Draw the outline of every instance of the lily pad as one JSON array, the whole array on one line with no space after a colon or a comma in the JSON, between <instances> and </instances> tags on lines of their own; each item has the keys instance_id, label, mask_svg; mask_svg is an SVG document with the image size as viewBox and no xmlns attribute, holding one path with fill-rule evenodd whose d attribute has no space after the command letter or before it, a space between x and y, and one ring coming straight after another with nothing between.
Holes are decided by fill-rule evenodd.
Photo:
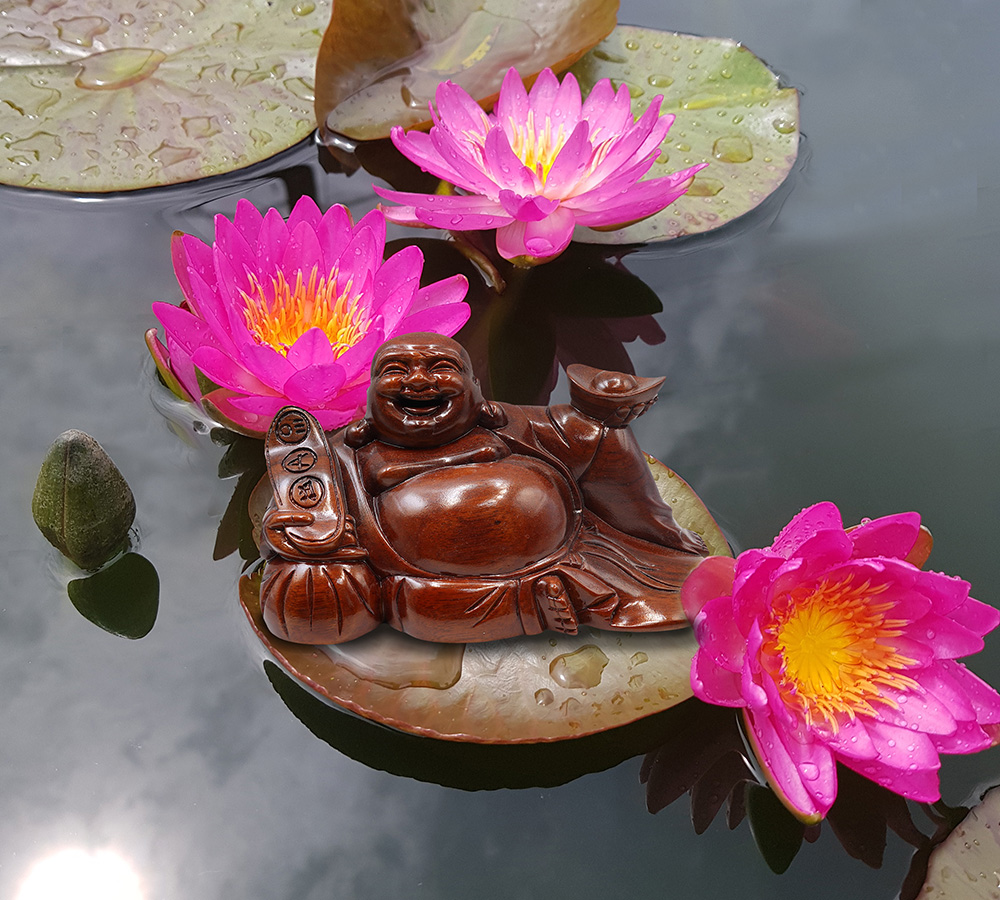
<instances>
[{"instance_id":1,"label":"lily pad","mask_svg":"<svg viewBox=\"0 0 1000 900\"><path fill-rule=\"evenodd\" d=\"M947 898L951 900L993 900L997 893L997 873L1000 869L1000 789L992 787L940 845L931 852L921 896Z\"/></svg>"},{"instance_id":2,"label":"lily pad","mask_svg":"<svg viewBox=\"0 0 1000 900\"><path fill-rule=\"evenodd\" d=\"M384 627L352 642L330 646L310 646L284 642L270 635L261 619L259 574L240 579L240 601L267 654L294 678L336 706L403 731L442 739L480 743L526 743L561 740L604 731L665 710L692 696L688 670L697 645L691 630L640 634L584 629L576 636L549 634L469 645L424 643ZM673 496L677 522L702 534L712 553L730 554L722 533L691 489L664 465L652 462L659 489Z\"/></svg>"},{"instance_id":3,"label":"lily pad","mask_svg":"<svg viewBox=\"0 0 1000 900\"><path fill-rule=\"evenodd\" d=\"M323 38L316 69L316 114L322 130L362 141L387 137L393 124L411 127L429 124L428 106L440 82L451 79L489 109L496 97L504 74L512 65L524 75L537 73L546 67L562 72L614 28L619 0L449 0L445 2L408 3L401 0L337 0L330 25Z\"/></svg>"},{"instance_id":4,"label":"lily pad","mask_svg":"<svg viewBox=\"0 0 1000 900\"><path fill-rule=\"evenodd\" d=\"M657 94L663 95L662 111L677 117L647 178L658 177L705 161L710 165L697 174L688 192L660 213L633 225L607 232L577 227L574 240L591 243L627 244L669 239L713 230L754 209L785 181L797 157L799 129L799 99L796 89L782 86L777 75L749 50L731 39L701 37L622 25L572 67L585 94L602 78L610 78L615 85L626 84L633 98L633 108L643 109Z\"/></svg>"},{"instance_id":5,"label":"lily pad","mask_svg":"<svg viewBox=\"0 0 1000 900\"><path fill-rule=\"evenodd\" d=\"M4 31L0 39L0 102L0 181L11 185L67 191L100 192L136 189L187 181L234 170L268 158L305 138L315 128L312 108L314 63L332 0L247 0L236 5L194 0L151 0L138 4L123 4L115 0L12 0L4 6Z\"/></svg>"}]
</instances>

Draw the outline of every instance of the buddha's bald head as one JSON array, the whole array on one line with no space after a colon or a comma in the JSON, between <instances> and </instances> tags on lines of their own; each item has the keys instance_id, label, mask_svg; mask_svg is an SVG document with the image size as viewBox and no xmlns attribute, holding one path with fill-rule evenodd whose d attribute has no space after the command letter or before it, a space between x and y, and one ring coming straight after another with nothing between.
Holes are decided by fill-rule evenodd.
<instances>
[{"instance_id":1,"label":"buddha's bald head","mask_svg":"<svg viewBox=\"0 0 1000 900\"><path fill-rule=\"evenodd\" d=\"M390 339L381 346L373 359L368 397L369 415L383 441L400 446L420 448L443 445L457 439L475 426L483 401L482 394L472 372L471 361L465 349L453 339L435 333L413 333Z\"/></svg>"}]
</instances>

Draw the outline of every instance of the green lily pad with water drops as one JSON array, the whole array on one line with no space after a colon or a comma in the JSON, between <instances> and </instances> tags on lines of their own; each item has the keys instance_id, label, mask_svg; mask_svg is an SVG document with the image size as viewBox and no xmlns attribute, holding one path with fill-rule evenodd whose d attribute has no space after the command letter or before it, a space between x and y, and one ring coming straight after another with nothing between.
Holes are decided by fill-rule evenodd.
<instances>
[{"instance_id":1,"label":"green lily pad with water drops","mask_svg":"<svg viewBox=\"0 0 1000 900\"><path fill-rule=\"evenodd\" d=\"M798 152L799 99L797 90L784 86L759 58L732 39L700 37L622 25L571 68L586 94L600 78L610 78L615 85L626 84L633 98L633 111L641 111L658 94L663 95L662 111L677 116L647 177L660 177L704 161L710 165L697 174L688 192L660 213L631 226L604 232L578 227L573 239L590 243L628 244L670 239L713 230L754 209L784 182L794 163Z\"/></svg>"},{"instance_id":2,"label":"green lily pad with water drops","mask_svg":"<svg viewBox=\"0 0 1000 900\"><path fill-rule=\"evenodd\" d=\"M447 740L486 744L513 744L555 741L602 732L668 709L692 696L689 672L697 644L691 629L652 633L609 632L586 628L572 636L548 632L535 636L463 645L422 642L384 626L358 639L340 645L318 646L290 643L271 636L262 619L260 605L260 573L240 580L240 601L264 651L290 675L335 706L402 731ZM702 502L682 479L657 461L648 458L659 492L673 507L676 521L702 535L711 553L730 555L726 540Z\"/></svg>"},{"instance_id":3,"label":"green lily pad with water drops","mask_svg":"<svg viewBox=\"0 0 1000 900\"><path fill-rule=\"evenodd\" d=\"M307 137L315 126L313 108L315 59L332 0L249 0L231 5L205 0L153 0L133 5L114 0L14 0L4 5L0 57L0 182L23 187L80 192L111 192L177 183L232 171L270 157Z\"/></svg>"}]
</instances>

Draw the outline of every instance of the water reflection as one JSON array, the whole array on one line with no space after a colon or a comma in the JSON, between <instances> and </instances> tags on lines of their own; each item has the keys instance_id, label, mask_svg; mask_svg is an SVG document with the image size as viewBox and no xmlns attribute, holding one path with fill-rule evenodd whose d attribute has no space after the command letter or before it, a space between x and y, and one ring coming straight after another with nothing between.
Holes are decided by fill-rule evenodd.
<instances>
[{"instance_id":1,"label":"water reflection","mask_svg":"<svg viewBox=\"0 0 1000 900\"><path fill-rule=\"evenodd\" d=\"M116 851L108 849L89 851L77 848L69 848L57 852L34 863L18 890L15 900L65 900L70 897L76 900L146 900L138 874L127 860Z\"/></svg>"}]
</instances>

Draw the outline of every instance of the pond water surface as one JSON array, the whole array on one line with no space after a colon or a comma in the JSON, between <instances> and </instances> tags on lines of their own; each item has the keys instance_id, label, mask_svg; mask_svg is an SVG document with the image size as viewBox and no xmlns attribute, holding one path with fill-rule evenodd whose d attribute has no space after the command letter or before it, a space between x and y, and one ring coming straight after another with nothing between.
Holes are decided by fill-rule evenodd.
<instances>
[{"instance_id":1,"label":"pond water surface","mask_svg":"<svg viewBox=\"0 0 1000 900\"><path fill-rule=\"evenodd\" d=\"M188 445L170 429L150 399L153 384L142 340L153 300L180 300L167 249L175 228L210 239L212 217L248 195L259 207L289 208L289 181L273 174L286 166L306 166L321 206L343 201L359 214L374 203L368 175L326 175L311 144L240 178L129 197L87 200L0 190L0 283L3 446L0 521L3 593L0 599L0 896L15 898L33 864L68 848L114 851L137 873L148 900L382 898L801 897L895 897L913 851L891 835L881 870L848 857L828 828L778 877L760 860L746 822L732 832L719 820L701 837L693 831L686 797L654 816L647 812L636 758L556 787L476 792L445 787L365 766L360 741L335 751L299 723L272 688L245 635L236 594L238 558L212 561L216 531L235 484L215 474L221 451L206 439ZM664 309L627 349L639 374L667 374L667 395L636 427L644 448L680 472L699 492L738 548L766 545L795 511L820 499L836 500L848 521L916 508L937 537L930 567L966 578L979 599L1000 606L1000 297L1000 117L993 85L1000 7L992 0L889 0L677 0L669 5L628 0L619 21L741 40L802 90L803 156L781 198L720 234L630 254L624 264L658 293ZM45 449L66 428L81 428L101 441L135 490L142 550L161 578L159 615L151 634L138 642L118 639L83 620L66 599L66 571L30 521L30 497ZM1000 781L1000 750L944 761L941 788L947 804L974 802L983 788ZM1000 686L1000 637L993 635L970 668ZM384 769L407 768L375 752Z\"/></svg>"}]
</instances>

